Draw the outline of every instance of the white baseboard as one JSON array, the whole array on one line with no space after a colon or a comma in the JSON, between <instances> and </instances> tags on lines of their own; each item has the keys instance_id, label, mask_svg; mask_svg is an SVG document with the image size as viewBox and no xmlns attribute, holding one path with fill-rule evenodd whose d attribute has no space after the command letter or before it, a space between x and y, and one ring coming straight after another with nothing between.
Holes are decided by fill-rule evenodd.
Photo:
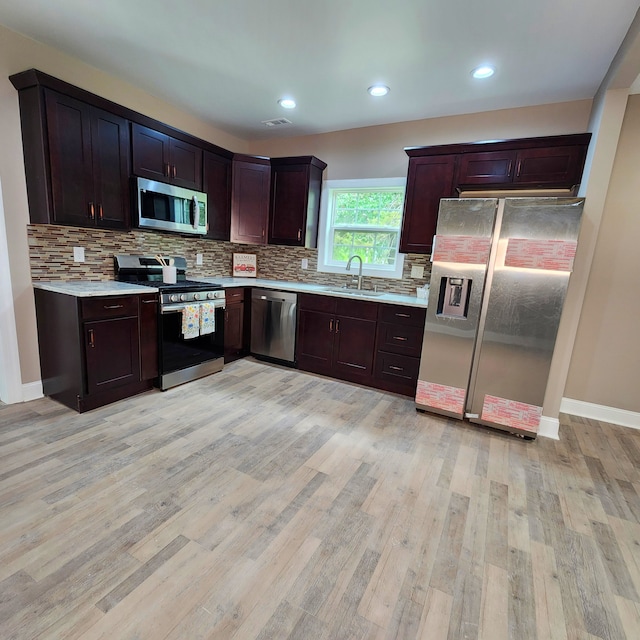
<instances>
[{"instance_id":1,"label":"white baseboard","mask_svg":"<svg viewBox=\"0 0 640 640\"><path fill-rule=\"evenodd\" d=\"M630 411L567 398L563 398L559 409L563 413L584 417L631 428L640 429L640 413Z\"/></svg>"},{"instance_id":2,"label":"white baseboard","mask_svg":"<svg viewBox=\"0 0 640 640\"><path fill-rule=\"evenodd\" d=\"M540 420L538 431L537 435L557 440L559 440L559 419L542 416Z\"/></svg>"},{"instance_id":3,"label":"white baseboard","mask_svg":"<svg viewBox=\"0 0 640 640\"><path fill-rule=\"evenodd\" d=\"M28 383L22 385L22 396L23 402L27 402L33 400L38 399L43 397L43 391L42 382L39 380L34 382Z\"/></svg>"}]
</instances>

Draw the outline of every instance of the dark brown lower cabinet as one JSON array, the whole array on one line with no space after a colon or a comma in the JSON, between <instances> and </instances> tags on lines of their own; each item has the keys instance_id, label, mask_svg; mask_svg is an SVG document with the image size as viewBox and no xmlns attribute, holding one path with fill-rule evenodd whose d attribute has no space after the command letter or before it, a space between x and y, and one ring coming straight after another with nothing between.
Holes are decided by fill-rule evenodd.
<instances>
[{"instance_id":1,"label":"dark brown lower cabinet","mask_svg":"<svg viewBox=\"0 0 640 640\"><path fill-rule=\"evenodd\" d=\"M43 393L80 412L93 409L151 388L157 373L157 296L141 295L111 296L81 298L36 288L35 295Z\"/></svg>"},{"instance_id":2,"label":"dark brown lower cabinet","mask_svg":"<svg viewBox=\"0 0 640 640\"><path fill-rule=\"evenodd\" d=\"M376 330L377 304L372 302L305 294L300 294L299 300L298 353L298 367L303 370L332 376L341 379L368 385L372 383Z\"/></svg>"},{"instance_id":3,"label":"dark brown lower cabinet","mask_svg":"<svg viewBox=\"0 0 640 640\"><path fill-rule=\"evenodd\" d=\"M390 391L414 397L418 376L426 312L426 308L384 304L379 304L373 386Z\"/></svg>"},{"instance_id":4,"label":"dark brown lower cabinet","mask_svg":"<svg viewBox=\"0 0 640 640\"><path fill-rule=\"evenodd\" d=\"M230 288L225 291L225 300L226 304L225 313L224 336L224 353L225 363L233 361L246 355L248 342L246 330L248 326L246 319L247 306L245 304L245 288Z\"/></svg>"}]
</instances>

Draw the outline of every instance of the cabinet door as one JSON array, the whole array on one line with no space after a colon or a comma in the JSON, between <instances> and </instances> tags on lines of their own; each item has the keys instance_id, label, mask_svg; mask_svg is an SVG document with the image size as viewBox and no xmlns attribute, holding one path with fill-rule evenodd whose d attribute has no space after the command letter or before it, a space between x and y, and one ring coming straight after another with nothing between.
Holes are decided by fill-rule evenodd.
<instances>
[{"instance_id":1,"label":"cabinet door","mask_svg":"<svg viewBox=\"0 0 640 640\"><path fill-rule=\"evenodd\" d=\"M299 369L321 373L331 373L335 320L331 314L301 309L299 313L297 352L298 363Z\"/></svg>"},{"instance_id":2,"label":"cabinet door","mask_svg":"<svg viewBox=\"0 0 640 640\"><path fill-rule=\"evenodd\" d=\"M228 241L230 237L231 213L231 161L226 158L204 151L203 189L207 194L208 230L206 237L215 239Z\"/></svg>"},{"instance_id":3,"label":"cabinet door","mask_svg":"<svg viewBox=\"0 0 640 640\"><path fill-rule=\"evenodd\" d=\"M79 226L91 226L95 225L96 207L93 191L91 128L91 108L87 104L47 89L45 97L51 170L54 222L60 224L69 224Z\"/></svg>"},{"instance_id":4,"label":"cabinet door","mask_svg":"<svg viewBox=\"0 0 640 640\"><path fill-rule=\"evenodd\" d=\"M225 363L236 359L243 350L244 346L243 336L244 334L244 303L237 304L228 304L225 310L224 341L225 357Z\"/></svg>"},{"instance_id":5,"label":"cabinet door","mask_svg":"<svg viewBox=\"0 0 640 640\"><path fill-rule=\"evenodd\" d=\"M337 316L335 322L335 335L332 366L335 376L348 380L363 381L372 376L375 346L376 324L375 320L367 320Z\"/></svg>"},{"instance_id":6,"label":"cabinet door","mask_svg":"<svg viewBox=\"0 0 640 640\"><path fill-rule=\"evenodd\" d=\"M97 393L112 388L140 381L140 370L138 324L138 317L125 317L93 321L84 323L87 388L87 394Z\"/></svg>"},{"instance_id":7,"label":"cabinet door","mask_svg":"<svg viewBox=\"0 0 640 640\"><path fill-rule=\"evenodd\" d=\"M492 152L470 153L462 154L459 161L456 184L461 185L481 185L504 184L512 181L516 155L516 151L490 151Z\"/></svg>"},{"instance_id":8,"label":"cabinet door","mask_svg":"<svg viewBox=\"0 0 640 640\"><path fill-rule=\"evenodd\" d=\"M266 244L266 234L269 204L270 176L270 165L254 163L246 161L234 161L232 170L233 174L232 181L231 241L249 244Z\"/></svg>"},{"instance_id":9,"label":"cabinet door","mask_svg":"<svg viewBox=\"0 0 640 640\"><path fill-rule=\"evenodd\" d=\"M170 137L170 182L181 187L202 191L202 157L203 153L202 149L188 143Z\"/></svg>"},{"instance_id":10,"label":"cabinet door","mask_svg":"<svg viewBox=\"0 0 640 640\"><path fill-rule=\"evenodd\" d=\"M305 246L307 208L309 181L309 167L292 165L272 168L270 225L269 226L269 243L296 246Z\"/></svg>"},{"instance_id":11,"label":"cabinet door","mask_svg":"<svg viewBox=\"0 0 640 640\"><path fill-rule=\"evenodd\" d=\"M138 124L132 124L132 141L133 171L135 175L150 179L166 182L170 174L170 137L160 132Z\"/></svg>"},{"instance_id":12,"label":"cabinet door","mask_svg":"<svg viewBox=\"0 0 640 640\"><path fill-rule=\"evenodd\" d=\"M444 197L452 197L454 173L456 159L455 155L410 157L402 227L400 242L400 251L404 253L430 253L435 232L440 199Z\"/></svg>"},{"instance_id":13,"label":"cabinet door","mask_svg":"<svg viewBox=\"0 0 640 640\"><path fill-rule=\"evenodd\" d=\"M586 154L586 148L583 144L574 146L561 146L557 147L525 149L518 152L514 183L533 186L541 185L550 186L572 186L580 183L582 171Z\"/></svg>"},{"instance_id":14,"label":"cabinet door","mask_svg":"<svg viewBox=\"0 0 640 640\"><path fill-rule=\"evenodd\" d=\"M139 297L140 304L139 317L140 343L140 358L141 380L150 380L158 376L158 298L156 294L146 294Z\"/></svg>"},{"instance_id":15,"label":"cabinet door","mask_svg":"<svg viewBox=\"0 0 640 640\"><path fill-rule=\"evenodd\" d=\"M95 214L97 225L110 228L128 228L130 224L129 151L129 124L127 120L98 109L91 108L92 155L95 202Z\"/></svg>"}]
</instances>

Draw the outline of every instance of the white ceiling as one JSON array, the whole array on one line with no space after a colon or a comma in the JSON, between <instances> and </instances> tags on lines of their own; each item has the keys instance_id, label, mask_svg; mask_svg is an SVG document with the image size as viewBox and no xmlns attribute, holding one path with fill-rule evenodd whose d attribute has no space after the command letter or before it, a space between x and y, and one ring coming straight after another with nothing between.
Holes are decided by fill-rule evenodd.
<instances>
[{"instance_id":1,"label":"white ceiling","mask_svg":"<svg viewBox=\"0 0 640 640\"><path fill-rule=\"evenodd\" d=\"M640 0L362 0L111 0L99 3L82 0L0 0L0 23L135 84L230 133L248 139L308 134L425 118L590 98L594 96L640 5ZM487 61L498 68L494 78L480 82L471 78L470 69ZM365 89L377 81L392 87L385 98L371 98ZM261 120L288 117L294 124L270 129L261 124ZM290 94L299 104L293 112L282 109L276 100Z\"/></svg>"}]
</instances>

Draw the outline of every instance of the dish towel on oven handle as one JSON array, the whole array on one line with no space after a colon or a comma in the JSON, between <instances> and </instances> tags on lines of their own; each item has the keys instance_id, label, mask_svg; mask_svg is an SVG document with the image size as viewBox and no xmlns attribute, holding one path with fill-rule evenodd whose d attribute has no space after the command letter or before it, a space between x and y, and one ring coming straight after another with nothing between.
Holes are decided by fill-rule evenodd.
<instances>
[{"instance_id":1,"label":"dish towel on oven handle","mask_svg":"<svg viewBox=\"0 0 640 640\"><path fill-rule=\"evenodd\" d=\"M199 305L186 305L182 311L182 334L185 339L191 339L200 336L200 312Z\"/></svg>"},{"instance_id":2,"label":"dish towel on oven handle","mask_svg":"<svg viewBox=\"0 0 640 640\"><path fill-rule=\"evenodd\" d=\"M200 331L200 335L207 335L215 332L215 305L212 303L203 303L200 307L200 323L199 327Z\"/></svg>"}]
</instances>

